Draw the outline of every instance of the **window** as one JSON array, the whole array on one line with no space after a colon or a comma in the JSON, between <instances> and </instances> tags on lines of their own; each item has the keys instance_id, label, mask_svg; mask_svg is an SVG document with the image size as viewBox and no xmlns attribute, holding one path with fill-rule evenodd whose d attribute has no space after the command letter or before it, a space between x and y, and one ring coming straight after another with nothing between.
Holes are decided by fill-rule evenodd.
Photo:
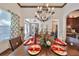
<instances>
[{"instance_id":1,"label":"window","mask_svg":"<svg viewBox=\"0 0 79 59\"><path fill-rule=\"evenodd\" d=\"M9 12L2 10L0 10L0 41L10 39L10 34L11 36L10 32L11 28L10 30L11 20L11 14Z\"/></svg>"},{"instance_id":2,"label":"window","mask_svg":"<svg viewBox=\"0 0 79 59\"><path fill-rule=\"evenodd\" d=\"M29 19L25 19L25 30L24 28L25 32L25 39L29 38L29 36L31 36L35 35L36 28L37 28L39 29L39 25L36 21L36 19L32 19L28 18Z\"/></svg>"},{"instance_id":3,"label":"window","mask_svg":"<svg viewBox=\"0 0 79 59\"><path fill-rule=\"evenodd\" d=\"M25 39L29 37L30 35L30 22L26 20L25 21Z\"/></svg>"}]
</instances>

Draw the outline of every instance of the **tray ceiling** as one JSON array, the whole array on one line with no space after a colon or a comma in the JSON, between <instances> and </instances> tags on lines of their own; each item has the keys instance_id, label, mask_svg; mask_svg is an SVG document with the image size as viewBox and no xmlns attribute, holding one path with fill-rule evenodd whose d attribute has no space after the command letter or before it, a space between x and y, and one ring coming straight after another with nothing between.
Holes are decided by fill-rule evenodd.
<instances>
[{"instance_id":1,"label":"tray ceiling","mask_svg":"<svg viewBox=\"0 0 79 59\"><path fill-rule=\"evenodd\" d=\"M16 3L22 8L37 8L39 6L45 7L46 5L46 3ZM67 4L65 3L48 3L49 5L49 7L62 8Z\"/></svg>"}]
</instances>

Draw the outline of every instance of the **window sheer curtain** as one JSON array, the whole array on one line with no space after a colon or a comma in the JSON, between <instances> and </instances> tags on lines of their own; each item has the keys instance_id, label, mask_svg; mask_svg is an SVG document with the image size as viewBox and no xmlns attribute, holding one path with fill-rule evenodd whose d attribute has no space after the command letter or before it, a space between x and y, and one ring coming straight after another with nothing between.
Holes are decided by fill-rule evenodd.
<instances>
[{"instance_id":1,"label":"window sheer curtain","mask_svg":"<svg viewBox=\"0 0 79 59\"><path fill-rule=\"evenodd\" d=\"M9 40L11 47L11 48L13 51L22 44L22 40L21 37L22 33L20 25L20 17L16 14L10 11L8 12L10 12L12 16L11 17L11 27L10 25L11 31L10 32L11 34L10 39L12 40Z\"/></svg>"},{"instance_id":2,"label":"window sheer curtain","mask_svg":"<svg viewBox=\"0 0 79 59\"><path fill-rule=\"evenodd\" d=\"M12 17L11 18L11 38L15 38L20 36L21 34L20 28L21 29L19 22L20 24L20 19L19 21L20 17L12 12L11 13Z\"/></svg>"},{"instance_id":3,"label":"window sheer curtain","mask_svg":"<svg viewBox=\"0 0 79 59\"><path fill-rule=\"evenodd\" d=\"M10 27L11 23L11 13L10 13L7 11L3 9L0 9L0 41L9 40L11 35L10 33L11 29Z\"/></svg>"},{"instance_id":4,"label":"window sheer curtain","mask_svg":"<svg viewBox=\"0 0 79 59\"><path fill-rule=\"evenodd\" d=\"M9 10L4 9L0 9L0 40L2 37L2 40L8 40L9 38L9 40L13 38L15 38L21 35L21 33L20 28L21 30L20 23L20 19L19 21L20 17L18 15ZM2 35L2 36L1 37L1 35Z\"/></svg>"}]
</instances>

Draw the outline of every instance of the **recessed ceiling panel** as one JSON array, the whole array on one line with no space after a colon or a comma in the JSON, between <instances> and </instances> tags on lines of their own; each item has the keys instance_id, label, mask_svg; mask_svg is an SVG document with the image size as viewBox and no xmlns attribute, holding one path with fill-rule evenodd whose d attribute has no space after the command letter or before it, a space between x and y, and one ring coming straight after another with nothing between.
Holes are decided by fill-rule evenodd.
<instances>
[{"instance_id":1,"label":"recessed ceiling panel","mask_svg":"<svg viewBox=\"0 0 79 59\"><path fill-rule=\"evenodd\" d=\"M65 7L63 6L67 4L66 3L19 3L17 4L21 7L27 7L25 8L32 7L30 8L40 6L46 6L46 4L48 4L49 7L55 7L60 8Z\"/></svg>"}]
</instances>

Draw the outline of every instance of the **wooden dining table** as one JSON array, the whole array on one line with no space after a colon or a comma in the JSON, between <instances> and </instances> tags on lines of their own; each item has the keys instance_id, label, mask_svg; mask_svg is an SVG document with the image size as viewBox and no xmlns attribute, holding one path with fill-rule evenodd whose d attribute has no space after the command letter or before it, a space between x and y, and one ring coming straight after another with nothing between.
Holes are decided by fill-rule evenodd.
<instances>
[{"instance_id":1,"label":"wooden dining table","mask_svg":"<svg viewBox=\"0 0 79 59\"><path fill-rule=\"evenodd\" d=\"M8 55L11 56L31 56L28 52L28 47L30 46L24 46L23 44L19 47L18 47L15 51ZM59 56L53 52L50 48L43 48L42 46L42 49L39 54L35 55L38 56Z\"/></svg>"},{"instance_id":2,"label":"wooden dining table","mask_svg":"<svg viewBox=\"0 0 79 59\"><path fill-rule=\"evenodd\" d=\"M11 53L10 52L9 56L32 56L27 52L29 51L27 51L29 46L24 46L23 44L15 50ZM49 48L42 48L41 52L35 56L61 56L59 55L54 52ZM73 46L67 45L67 56L79 56L79 50L75 49Z\"/></svg>"},{"instance_id":3,"label":"wooden dining table","mask_svg":"<svg viewBox=\"0 0 79 59\"><path fill-rule=\"evenodd\" d=\"M31 56L28 52L27 50L29 46L24 46L23 44L15 50L10 54L8 55L11 56ZM41 52L35 56L60 56L54 52L49 48L42 48ZM67 56L79 56L79 50L78 50L71 46L67 45Z\"/></svg>"},{"instance_id":4,"label":"wooden dining table","mask_svg":"<svg viewBox=\"0 0 79 59\"><path fill-rule=\"evenodd\" d=\"M25 45L23 44L21 45L17 48L11 53L10 52L9 56L32 56L28 53L28 49L29 45ZM41 50L39 54L35 55L38 56L60 56L60 55L51 50L50 46L49 48L45 47L47 48L41 46ZM65 56L79 56L79 50L78 50L74 47L69 45L68 43L66 47L67 55ZM52 40L52 42L53 42L53 41Z\"/></svg>"}]
</instances>

